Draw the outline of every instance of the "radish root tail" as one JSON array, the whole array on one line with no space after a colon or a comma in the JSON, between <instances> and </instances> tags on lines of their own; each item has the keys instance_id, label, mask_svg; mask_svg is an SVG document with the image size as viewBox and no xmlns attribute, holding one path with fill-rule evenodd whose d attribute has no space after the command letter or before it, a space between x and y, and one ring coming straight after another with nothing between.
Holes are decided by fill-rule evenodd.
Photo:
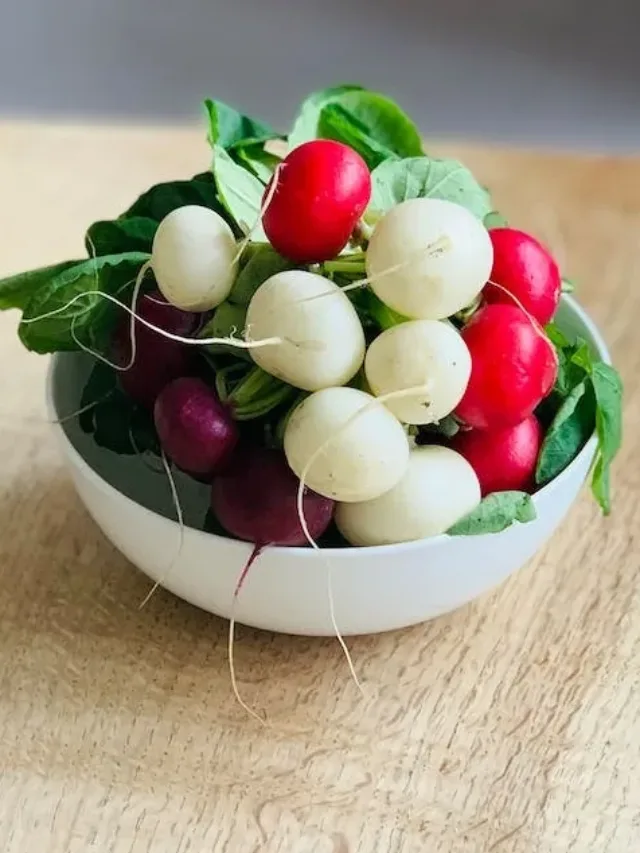
<instances>
[{"instance_id":1,"label":"radish root tail","mask_svg":"<svg viewBox=\"0 0 640 853\"><path fill-rule=\"evenodd\" d=\"M228 648L228 657L231 685L236 700L245 712L252 717L263 726L268 725L264 718L261 716L244 701L240 693L237 682L236 675L234 657L235 629L236 618L235 613L237 602L236 596L234 597L229 623Z\"/></svg>"},{"instance_id":2,"label":"radish root tail","mask_svg":"<svg viewBox=\"0 0 640 853\"><path fill-rule=\"evenodd\" d=\"M191 338L171 333L151 323L139 315L130 307L112 295L98 290L92 290L78 294L61 307L34 317L22 319L22 324L29 324L50 318L66 311L76 303L88 297L101 297L122 309L144 326L149 329L170 340L193 346L205 346L215 344L222 344L246 350L268 346L280 345L285 342L283 338L277 337L272 337L259 340L242 340L232 337ZM111 366L118 370L129 369L118 365L112 364Z\"/></svg>"},{"instance_id":3,"label":"radish root tail","mask_svg":"<svg viewBox=\"0 0 640 853\"><path fill-rule=\"evenodd\" d=\"M164 469L168 479L172 498L176 514L176 518L179 526L179 538L176 551L163 575L154 583L151 589L139 606L139 610L142 610L148 603L159 587L165 583L169 575L175 566L181 554L184 544L184 533L185 531L183 513L175 481L169 461L163 451L161 456Z\"/></svg>"},{"instance_id":4,"label":"radish root tail","mask_svg":"<svg viewBox=\"0 0 640 853\"><path fill-rule=\"evenodd\" d=\"M108 400L114 392L113 389L107 392L103 395L78 409L70 413L59 418L51 419L47 419L46 423L53 425L61 425L89 411L95 407Z\"/></svg>"},{"instance_id":5,"label":"radish root tail","mask_svg":"<svg viewBox=\"0 0 640 853\"><path fill-rule=\"evenodd\" d=\"M232 599L229 621L228 650L228 659L231 684L234 695L237 701L244 711L264 726L268 725L265 719L254 710L242 699L237 682L234 657L236 613L238 597L244 583L252 566L262 552L264 546L256 544L246 563L242 569L236 583Z\"/></svg>"},{"instance_id":6,"label":"radish root tail","mask_svg":"<svg viewBox=\"0 0 640 853\"><path fill-rule=\"evenodd\" d=\"M390 400L399 399L428 393L431 388L431 383L424 384L394 391L376 398L356 412L333 434L327 439L313 452L302 470L298 487L296 504L298 518L306 539L310 546L322 555L327 569L327 580L330 614L333 629L345 655L353 681L362 693L364 692L356 672L350 652L338 626L335 611L335 604L332 585L332 567L330 561L322 552L309 530L304 511L304 493L306 486L306 480L313 465L330 444L355 422L358 417L379 405L383 405Z\"/></svg>"}]
</instances>

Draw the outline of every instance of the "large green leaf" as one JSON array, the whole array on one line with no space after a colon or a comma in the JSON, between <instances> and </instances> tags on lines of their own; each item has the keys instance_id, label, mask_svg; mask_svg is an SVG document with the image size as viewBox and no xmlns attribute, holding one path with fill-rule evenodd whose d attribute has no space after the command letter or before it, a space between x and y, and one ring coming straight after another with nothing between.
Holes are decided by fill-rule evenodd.
<instances>
[{"instance_id":1,"label":"large green leaf","mask_svg":"<svg viewBox=\"0 0 640 853\"><path fill-rule=\"evenodd\" d=\"M589 381L582 381L571 389L560 407L545 436L540 452L536 469L536 482L542 485L553 479L570 464L586 443L593 433L595 421L595 399Z\"/></svg>"},{"instance_id":2,"label":"large green leaf","mask_svg":"<svg viewBox=\"0 0 640 853\"><path fill-rule=\"evenodd\" d=\"M135 216L123 219L99 221L94 223L89 227L85 240L86 247L89 254L99 256L117 254L136 251L150 253L152 248L153 240L159 223L155 219L139 216Z\"/></svg>"},{"instance_id":3,"label":"large green leaf","mask_svg":"<svg viewBox=\"0 0 640 853\"><path fill-rule=\"evenodd\" d=\"M149 257L146 253L132 252L86 260L64 270L36 292L25 308L19 330L20 338L27 349L41 353L79 349L73 334L86 345L96 347L108 332L118 312L117 306L99 295L96 291L120 298L132 287L140 268ZM84 298L72 301L81 294L87 294Z\"/></svg>"},{"instance_id":4,"label":"large green leaf","mask_svg":"<svg viewBox=\"0 0 640 853\"><path fill-rule=\"evenodd\" d=\"M408 157L422 154L422 142L419 132L411 119L394 101L383 95L352 84L347 84L314 93L304 102L289 138L290 148L310 139L327 137L337 139L355 147L353 142L359 139L369 148L376 146L380 158L385 151L387 156ZM337 114L342 118L340 122L336 121Z\"/></svg>"},{"instance_id":5,"label":"large green leaf","mask_svg":"<svg viewBox=\"0 0 640 853\"><path fill-rule=\"evenodd\" d=\"M226 150L248 142L257 142L275 138L277 135L271 127L262 121L244 115L220 100L205 99L204 105L209 125L208 140L212 146L218 145Z\"/></svg>"},{"instance_id":6,"label":"large green leaf","mask_svg":"<svg viewBox=\"0 0 640 853\"><path fill-rule=\"evenodd\" d=\"M468 168L457 161L446 159L436 159L426 156L384 161L372 172L372 196L370 208L377 213L385 213L399 203L408 199L421 198L431 198L447 200L462 205L483 221L493 211L489 193L475 178Z\"/></svg>"},{"instance_id":7,"label":"large green leaf","mask_svg":"<svg viewBox=\"0 0 640 853\"><path fill-rule=\"evenodd\" d=\"M610 493L610 466L622 444L622 382L616 371L610 366L600 361L592 365L591 377L597 405L596 410L596 430L598 437L598 453L593 472L592 487L594 494L605 514L609 513L611 508Z\"/></svg>"},{"instance_id":8,"label":"large green leaf","mask_svg":"<svg viewBox=\"0 0 640 853\"><path fill-rule=\"evenodd\" d=\"M595 463L592 474L592 491L604 513L608 514L611 508L610 491L610 467L622 443L622 407L623 387L620 377L615 368L593 357L590 347L582 340L571 341L553 322L546 327L546 331L558 354L559 370L552 398L562 401L545 436L538 462L536 478L539 483L547 482L568 465L595 431L598 441Z\"/></svg>"},{"instance_id":9,"label":"large green leaf","mask_svg":"<svg viewBox=\"0 0 640 853\"><path fill-rule=\"evenodd\" d=\"M252 256L240 272L228 297L230 302L240 305L247 306L259 286L270 277L280 272L296 268L296 264L284 258L275 251L269 244L265 243L255 247Z\"/></svg>"},{"instance_id":10,"label":"large green leaf","mask_svg":"<svg viewBox=\"0 0 640 853\"><path fill-rule=\"evenodd\" d=\"M317 138L318 123L321 110L325 105L338 100L345 94L365 91L363 87L357 84L343 84L314 92L307 96L301 105L288 138L290 149L306 141Z\"/></svg>"},{"instance_id":11,"label":"large green leaf","mask_svg":"<svg viewBox=\"0 0 640 853\"><path fill-rule=\"evenodd\" d=\"M162 183L155 185L141 195L119 219L130 219L134 217L143 217L159 222L169 213L179 207L187 205L199 205L211 208L221 214L226 215L223 207L218 198L212 173L203 173L189 180L181 180Z\"/></svg>"},{"instance_id":12,"label":"large green leaf","mask_svg":"<svg viewBox=\"0 0 640 853\"><path fill-rule=\"evenodd\" d=\"M265 150L264 144L260 142L239 143L230 153L236 163L249 171L254 175L265 185L271 180L276 168L281 161L279 157Z\"/></svg>"},{"instance_id":13,"label":"large green leaf","mask_svg":"<svg viewBox=\"0 0 640 853\"><path fill-rule=\"evenodd\" d=\"M329 104L321 112L318 131L320 137L337 141L346 144L359 153L371 170L389 158L397 159L396 153L373 136L368 127L352 113L340 104Z\"/></svg>"},{"instance_id":14,"label":"large green leaf","mask_svg":"<svg viewBox=\"0 0 640 853\"><path fill-rule=\"evenodd\" d=\"M267 240L260 218L263 197L265 189L263 184L253 174L236 163L226 151L220 146L215 146L212 166L218 192L218 197L238 230L245 234L251 232L251 238L257 242L262 242Z\"/></svg>"},{"instance_id":15,"label":"large green leaf","mask_svg":"<svg viewBox=\"0 0 640 853\"><path fill-rule=\"evenodd\" d=\"M469 514L454 525L448 531L449 535L478 535L501 532L516 523L526 523L536 519L536 510L531 496L527 493L515 491L506 491L491 494L484 498L478 506Z\"/></svg>"},{"instance_id":16,"label":"large green leaf","mask_svg":"<svg viewBox=\"0 0 640 853\"><path fill-rule=\"evenodd\" d=\"M84 262L80 260L73 260L12 275L0 280L0 310L15 309L23 310L36 293L47 286L56 276L77 265Z\"/></svg>"}]
</instances>

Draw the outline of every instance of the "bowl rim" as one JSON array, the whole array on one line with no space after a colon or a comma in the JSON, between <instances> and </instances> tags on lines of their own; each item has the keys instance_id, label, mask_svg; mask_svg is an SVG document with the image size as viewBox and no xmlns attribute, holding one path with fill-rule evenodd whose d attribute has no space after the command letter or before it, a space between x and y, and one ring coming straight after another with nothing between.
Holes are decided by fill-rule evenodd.
<instances>
[{"instance_id":1,"label":"bowl rim","mask_svg":"<svg viewBox=\"0 0 640 853\"><path fill-rule=\"evenodd\" d=\"M62 443L66 455L74 466L97 488L108 496L116 498L179 529L178 522L144 506L121 492L95 471L72 444L61 423L57 421L59 414L55 406L53 391L53 380L55 369L56 353L48 364L45 389L47 412ZM393 555L424 548L431 548L456 537L445 533L424 539L383 545L334 548L322 548L321 553L329 558L356 559L361 556L380 554ZM571 477L574 469L587 457L594 457L597 440L595 431L580 452L564 470L532 496L535 505L546 499L567 479ZM562 300L588 331L594 343L599 356L605 363L611 364L611 357L608 347L593 320L572 296L563 293ZM187 526L184 531L192 535L248 549L253 547L251 543ZM294 555L303 559L316 559L319 553L308 546L271 546L269 550L277 554ZM500 536L502 532L482 535Z\"/></svg>"}]
</instances>

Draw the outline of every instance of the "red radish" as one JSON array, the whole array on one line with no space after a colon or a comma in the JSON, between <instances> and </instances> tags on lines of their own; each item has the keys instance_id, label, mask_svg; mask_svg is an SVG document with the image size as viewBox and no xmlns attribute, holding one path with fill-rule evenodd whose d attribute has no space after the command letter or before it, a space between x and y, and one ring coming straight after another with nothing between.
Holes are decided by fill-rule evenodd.
<instances>
[{"instance_id":1,"label":"red radish","mask_svg":"<svg viewBox=\"0 0 640 853\"><path fill-rule=\"evenodd\" d=\"M485 286L484 295L487 302L514 303L508 294L512 294L522 307L542 325L547 324L552 318L557 308L561 293L561 277L558 265L548 250L537 240L527 233L511 228L500 228L490 229L489 235L493 245L494 257L490 280L504 288L507 292L489 283Z\"/></svg>"},{"instance_id":2,"label":"red radish","mask_svg":"<svg viewBox=\"0 0 640 853\"><path fill-rule=\"evenodd\" d=\"M237 443L238 433L236 425L229 411L220 401L212 389L201 378L183 377L175 380L165 387L158 397L154 407L154 420L161 446L168 457L183 471L198 477L207 477L220 470L228 461Z\"/></svg>"},{"instance_id":3,"label":"red radish","mask_svg":"<svg viewBox=\"0 0 640 853\"><path fill-rule=\"evenodd\" d=\"M551 343L540 327L516 305L494 304L483 307L475 314L461 333L471 355L471 376L464 395L455 411L457 417L471 427L489 429L515 425L528 417L551 391L557 375L558 362L556 353Z\"/></svg>"},{"instance_id":4,"label":"red radish","mask_svg":"<svg viewBox=\"0 0 640 853\"><path fill-rule=\"evenodd\" d=\"M295 148L285 157L265 192L265 202L275 179L275 190L262 218L264 230L273 247L282 255L298 263L320 262L336 257L347 243L371 197L371 178L366 164L359 154L349 147L336 141L319 139L306 142Z\"/></svg>"},{"instance_id":5,"label":"red radish","mask_svg":"<svg viewBox=\"0 0 640 853\"><path fill-rule=\"evenodd\" d=\"M168 383L188 372L189 358L187 347L180 343L169 339L139 322L134 320L136 354L132 367L119 373L122 388L131 399L147 408L152 408L159 393ZM186 337L193 333L199 323L199 315L181 310L171 305L157 290L140 297L135 308L136 313L144 320L170 333ZM131 318L126 314L117 326L112 341L112 350L117 364L124 365L129 363L131 356Z\"/></svg>"},{"instance_id":6,"label":"red radish","mask_svg":"<svg viewBox=\"0 0 640 853\"><path fill-rule=\"evenodd\" d=\"M450 441L450 446L465 458L471 464L479 480L483 497L494 492L514 490L528 491L532 487L535 469L544 433L541 425L535 415L531 415L520 423L513 426L491 430L475 430L461 431Z\"/></svg>"}]
</instances>

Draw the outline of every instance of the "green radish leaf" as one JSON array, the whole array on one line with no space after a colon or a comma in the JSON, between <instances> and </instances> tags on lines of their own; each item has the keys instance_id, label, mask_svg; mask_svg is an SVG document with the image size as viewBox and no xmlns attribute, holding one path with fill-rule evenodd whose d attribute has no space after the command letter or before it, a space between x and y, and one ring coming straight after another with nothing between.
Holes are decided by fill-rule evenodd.
<instances>
[{"instance_id":1,"label":"green radish leaf","mask_svg":"<svg viewBox=\"0 0 640 853\"><path fill-rule=\"evenodd\" d=\"M410 118L394 101L378 93L367 90L355 85L348 84L314 93L304 102L289 138L290 147L294 147L308 140L325 137L325 132L330 131L330 137L351 145L356 126L361 139L366 137L371 145L375 144L380 152L388 151L391 156L402 157L416 156L422 153L422 142L419 132ZM328 108L340 106L339 113L344 121L341 131L336 134L335 112ZM323 120L332 113L335 119L329 121L329 127L323 126ZM342 131L350 138L343 138Z\"/></svg>"},{"instance_id":2,"label":"green radish leaf","mask_svg":"<svg viewBox=\"0 0 640 853\"><path fill-rule=\"evenodd\" d=\"M160 440L157 433L152 412L138 405L133 405L130 410L129 425L130 438L131 438L137 453L149 453L157 457L161 457L162 451Z\"/></svg>"},{"instance_id":3,"label":"green radish leaf","mask_svg":"<svg viewBox=\"0 0 640 853\"><path fill-rule=\"evenodd\" d=\"M581 368L586 374L591 374L595 363L592 357L590 348L588 344L580 338L577 338L574 345L570 349L570 354L571 363L576 366Z\"/></svg>"},{"instance_id":4,"label":"green radish leaf","mask_svg":"<svg viewBox=\"0 0 640 853\"><path fill-rule=\"evenodd\" d=\"M234 160L239 165L248 170L265 185L269 183L278 165L281 161L279 157L265 150L262 142L250 142L239 145L230 153Z\"/></svg>"},{"instance_id":5,"label":"green radish leaf","mask_svg":"<svg viewBox=\"0 0 640 853\"><path fill-rule=\"evenodd\" d=\"M115 370L102 362L96 362L83 389L80 404L84 410L79 417L80 426L85 433L92 435L97 445L103 448L122 455L132 455L148 452L160 457L161 450L154 424L152 413L133 403L120 388Z\"/></svg>"},{"instance_id":6,"label":"green radish leaf","mask_svg":"<svg viewBox=\"0 0 640 853\"><path fill-rule=\"evenodd\" d=\"M277 138L275 131L268 125L259 120L248 117L221 101L206 98L204 105L209 124L208 141L212 147L219 146L227 150L249 141L256 142Z\"/></svg>"},{"instance_id":7,"label":"green radish leaf","mask_svg":"<svg viewBox=\"0 0 640 853\"><path fill-rule=\"evenodd\" d=\"M158 225L157 221L147 217L135 216L131 218L108 221L99 221L94 223L89 227L85 239L85 243L88 253L92 256L99 256L117 254L137 251L151 253L154 238Z\"/></svg>"},{"instance_id":8,"label":"green radish leaf","mask_svg":"<svg viewBox=\"0 0 640 853\"><path fill-rule=\"evenodd\" d=\"M121 455L140 455L148 452L159 457L161 453L160 443L156 432L151 413L134 404L121 392L117 391L113 396L96 406L94 410L92 435L96 444L100 447Z\"/></svg>"},{"instance_id":9,"label":"green radish leaf","mask_svg":"<svg viewBox=\"0 0 640 853\"><path fill-rule=\"evenodd\" d=\"M480 535L501 532L516 523L526 523L536 519L536 510L531 496L527 493L516 491L506 491L491 494L484 498L478 506L469 514L454 525L447 531L449 535Z\"/></svg>"},{"instance_id":10,"label":"green radish leaf","mask_svg":"<svg viewBox=\"0 0 640 853\"><path fill-rule=\"evenodd\" d=\"M296 268L296 264L284 258L275 251L267 242L256 247L250 259L241 270L233 286L228 298L229 302L239 305L248 306L249 302L260 285L269 278L277 273Z\"/></svg>"},{"instance_id":11,"label":"green radish leaf","mask_svg":"<svg viewBox=\"0 0 640 853\"><path fill-rule=\"evenodd\" d=\"M547 335L554 346L558 357L558 373L554 389L555 394L564 399L590 372L592 360L590 349L586 343L579 338L573 342L569 340L562 330L554 323L549 323L545 329Z\"/></svg>"},{"instance_id":12,"label":"green radish leaf","mask_svg":"<svg viewBox=\"0 0 640 853\"><path fill-rule=\"evenodd\" d=\"M331 139L346 144L359 153L371 170L389 158L398 159L394 151L378 141L371 135L367 126L348 110L340 104L328 104L321 112L318 128L319 136L325 139Z\"/></svg>"},{"instance_id":13,"label":"green radish leaf","mask_svg":"<svg viewBox=\"0 0 640 853\"><path fill-rule=\"evenodd\" d=\"M398 161L390 160L382 163L372 172L372 196L370 208L377 213L384 213L402 201L415 198L433 198L446 200L462 205L482 220L492 209L489 193L478 182L467 168L457 161L433 159L427 156L409 158Z\"/></svg>"},{"instance_id":14,"label":"green radish leaf","mask_svg":"<svg viewBox=\"0 0 640 853\"><path fill-rule=\"evenodd\" d=\"M483 223L487 229L507 227L508 223L507 219L502 214L495 210L492 210L483 217Z\"/></svg>"},{"instance_id":15,"label":"green radish leaf","mask_svg":"<svg viewBox=\"0 0 640 853\"><path fill-rule=\"evenodd\" d=\"M449 439L457 435L460 430L460 424L453 415L447 415L436 423L419 426L417 437L417 444L422 445L434 443L434 439L442 437Z\"/></svg>"},{"instance_id":16,"label":"green radish leaf","mask_svg":"<svg viewBox=\"0 0 640 853\"><path fill-rule=\"evenodd\" d=\"M545 332L557 350L564 349L571 347L572 343L569 339L556 323L552 322L545 327Z\"/></svg>"},{"instance_id":17,"label":"green radish leaf","mask_svg":"<svg viewBox=\"0 0 640 853\"><path fill-rule=\"evenodd\" d=\"M596 403L591 384L584 379L570 391L561 405L544 438L537 463L535 478L538 485L543 485L553 479L570 464L593 434L596 416Z\"/></svg>"},{"instance_id":18,"label":"green radish leaf","mask_svg":"<svg viewBox=\"0 0 640 853\"><path fill-rule=\"evenodd\" d=\"M284 435L289 421L293 413L304 400L309 396L308 392L297 390L292 402L289 405L284 413L279 418L275 427L274 436L274 446L278 448L282 448L284 444Z\"/></svg>"},{"instance_id":19,"label":"green radish leaf","mask_svg":"<svg viewBox=\"0 0 640 853\"><path fill-rule=\"evenodd\" d=\"M109 301L97 295L93 291L99 291L121 298L132 288L140 268L149 258L148 253L132 252L86 260L66 269L50 280L47 285L38 290L26 306L19 329L19 336L27 349L40 353L80 349L73 333L86 345L96 350L104 343L103 338L111 329L119 309ZM69 305L78 294L92 294ZM42 317L55 311L54 316Z\"/></svg>"},{"instance_id":20,"label":"green radish leaf","mask_svg":"<svg viewBox=\"0 0 640 853\"><path fill-rule=\"evenodd\" d=\"M599 360L594 360L589 345L581 339L571 342L555 324L551 324L545 328L558 354L559 366L553 397L563 400L547 433L541 450L536 477L538 482L547 482L569 464L595 430L598 440L598 447L592 475L592 492L604 513L608 515L611 509L610 492L610 467L622 443L622 403L623 389L620 377L615 369Z\"/></svg>"},{"instance_id":21,"label":"green radish leaf","mask_svg":"<svg viewBox=\"0 0 640 853\"><path fill-rule=\"evenodd\" d=\"M0 280L0 310L15 309L24 310L29 301L42 289L46 288L55 277L69 269L84 262L81 260L73 260L16 274Z\"/></svg>"},{"instance_id":22,"label":"green radish leaf","mask_svg":"<svg viewBox=\"0 0 640 853\"><path fill-rule=\"evenodd\" d=\"M289 148L293 148L304 142L317 138L318 121L322 108L333 101L339 100L343 95L354 93L361 93L365 91L363 87L357 84L343 84L314 92L307 97L299 108L299 112L288 138Z\"/></svg>"},{"instance_id":23,"label":"green radish leaf","mask_svg":"<svg viewBox=\"0 0 640 853\"><path fill-rule=\"evenodd\" d=\"M247 309L246 305L234 304L226 300L218 306L213 316L199 333L199 338L228 337L235 337L240 340L245 327L245 322ZM249 351L222 344L208 344L203 348L211 355L231 355L237 360L252 362Z\"/></svg>"},{"instance_id":24,"label":"green radish leaf","mask_svg":"<svg viewBox=\"0 0 640 853\"><path fill-rule=\"evenodd\" d=\"M566 278L562 278L561 291L564 293L570 293L574 292L575 288L575 283L571 280Z\"/></svg>"},{"instance_id":25,"label":"green radish leaf","mask_svg":"<svg viewBox=\"0 0 640 853\"><path fill-rule=\"evenodd\" d=\"M85 433L92 434L95 428L95 409L117 391L118 387L116 371L104 362L96 361L81 394L80 405L81 412L78 417L80 427Z\"/></svg>"},{"instance_id":26,"label":"green radish leaf","mask_svg":"<svg viewBox=\"0 0 640 853\"><path fill-rule=\"evenodd\" d=\"M591 377L597 405L596 412L596 430L598 438L598 453L592 476L592 491L604 513L609 514L611 509L610 492L610 466L620 448L622 441L622 382L614 368L602 362L595 362L592 368Z\"/></svg>"},{"instance_id":27,"label":"green radish leaf","mask_svg":"<svg viewBox=\"0 0 640 853\"><path fill-rule=\"evenodd\" d=\"M558 374L554 388L554 392L562 399L566 398L582 381L585 377L585 372L583 368L572 361L571 353L566 351L562 351L558 355Z\"/></svg>"},{"instance_id":28,"label":"green radish leaf","mask_svg":"<svg viewBox=\"0 0 640 853\"><path fill-rule=\"evenodd\" d=\"M214 146L213 171L218 191L218 197L239 231L246 235L251 232L251 238L257 242L267 242L260 216L263 196L265 188L263 184L252 174L234 161L226 151L219 146Z\"/></svg>"},{"instance_id":29,"label":"green radish leaf","mask_svg":"<svg viewBox=\"0 0 640 853\"><path fill-rule=\"evenodd\" d=\"M373 326L379 331L384 331L408 320L407 318L390 308L384 303L369 289L359 289L352 291L348 294L357 310L359 315L363 321L369 325Z\"/></svg>"},{"instance_id":30,"label":"green radish leaf","mask_svg":"<svg viewBox=\"0 0 640 853\"><path fill-rule=\"evenodd\" d=\"M159 223L166 215L175 209L187 205L200 205L213 209L229 221L229 217L217 196L214 179L212 173L204 173L195 176L190 180L182 180L162 183L153 186L141 195L118 219L122 220L137 217L147 218Z\"/></svg>"},{"instance_id":31,"label":"green radish leaf","mask_svg":"<svg viewBox=\"0 0 640 853\"><path fill-rule=\"evenodd\" d=\"M224 301L216 310L210 321L205 325L199 334L200 338L213 337L241 336L244 329L247 309L247 306L234 304L228 301Z\"/></svg>"},{"instance_id":32,"label":"green radish leaf","mask_svg":"<svg viewBox=\"0 0 640 853\"><path fill-rule=\"evenodd\" d=\"M92 435L97 445L120 455L136 455L137 451L133 444L129 428L130 424L131 404L121 392L96 407L94 414Z\"/></svg>"}]
</instances>

